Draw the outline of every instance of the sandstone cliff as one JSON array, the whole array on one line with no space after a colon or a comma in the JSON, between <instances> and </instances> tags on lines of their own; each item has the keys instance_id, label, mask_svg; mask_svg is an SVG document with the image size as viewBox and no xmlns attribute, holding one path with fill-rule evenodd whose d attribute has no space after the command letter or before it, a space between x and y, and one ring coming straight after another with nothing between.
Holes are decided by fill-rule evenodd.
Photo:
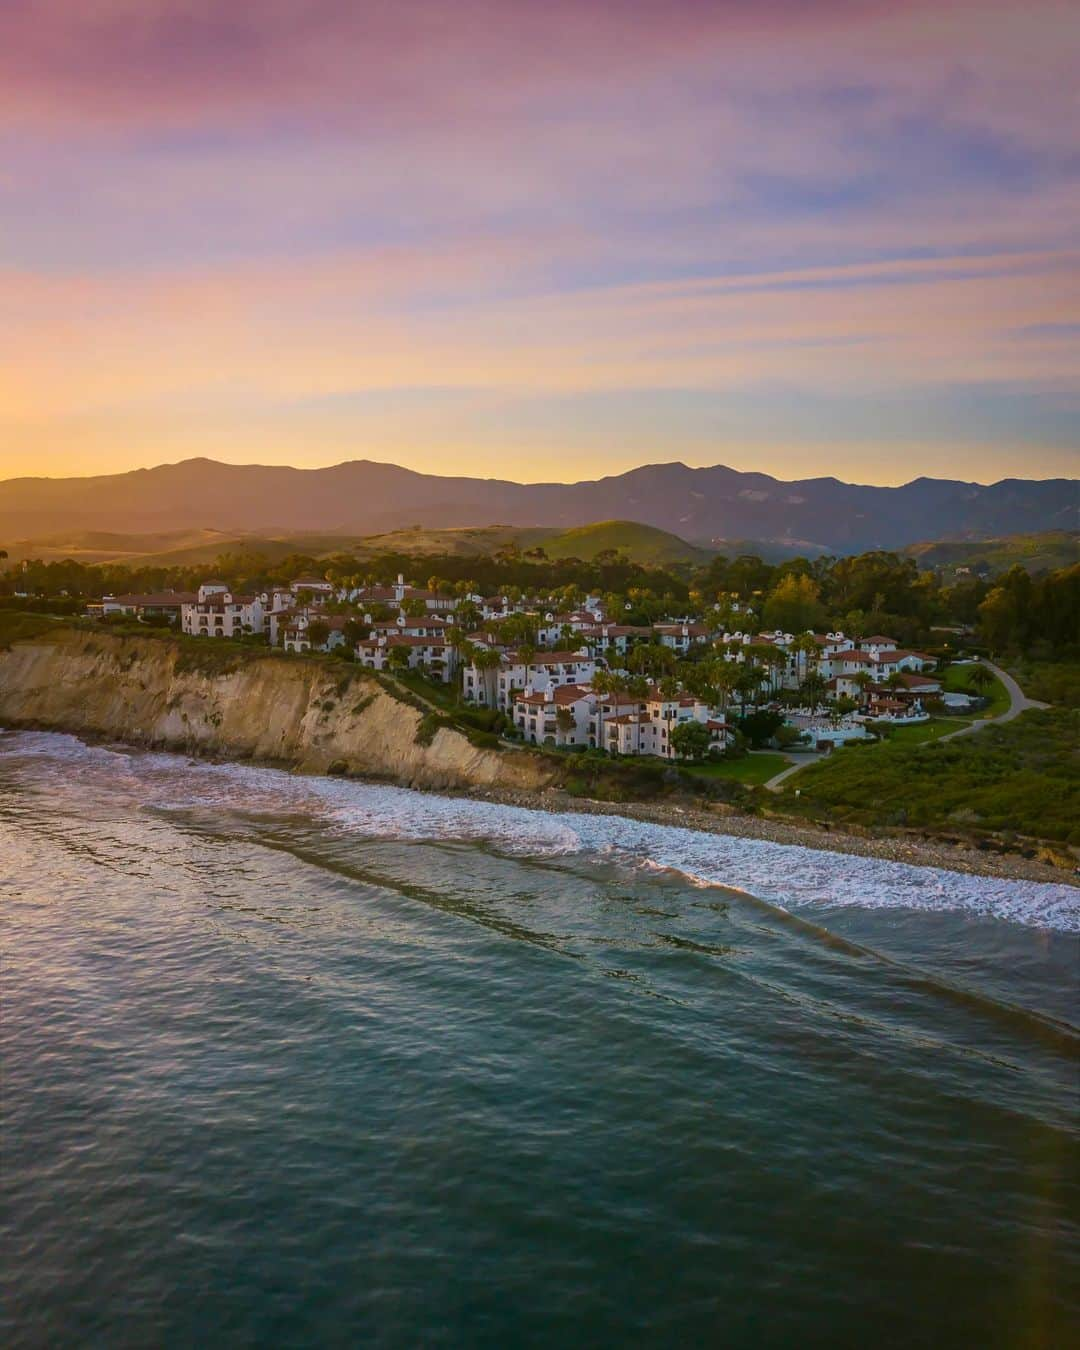
<instances>
[{"instance_id":1,"label":"sandstone cliff","mask_svg":"<svg viewBox=\"0 0 1080 1350\"><path fill-rule=\"evenodd\" d=\"M102 736L138 745L197 754L260 760L311 772L335 771L375 777L414 787L460 789L478 786L531 789L545 787L554 777L548 764L526 753L477 748L459 731L441 726L426 745L416 740L422 712L396 698L367 673L340 663L206 650L162 638L124 637L59 627L45 635L17 641L0 655L0 724Z\"/></svg>"}]
</instances>

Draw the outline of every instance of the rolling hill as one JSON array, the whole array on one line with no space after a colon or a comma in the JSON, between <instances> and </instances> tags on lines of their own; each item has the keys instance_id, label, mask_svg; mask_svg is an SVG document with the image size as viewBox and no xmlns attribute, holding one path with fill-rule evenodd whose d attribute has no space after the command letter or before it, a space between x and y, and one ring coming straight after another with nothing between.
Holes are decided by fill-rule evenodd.
<instances>
[{"instance_id":1,"label":"rolling hill","mask_svg":"<svg viewBox=\"0 0 1080 1350\"><path fill-rule=\"evenodd\" d=\"M21 539L7 546L12 563L29 557L48 561L68 558L87 563L122 563L134 566L185 566L211 563L224 553L254 553L276 562L294 553L320 558L346 552L362 560L387 551L411 554L487 555L510 545L525 551L541 546L549 558L577 557L588 561L604 550L614 549L645 565L699 563L711 556L711 550L701 548L660 529L628 521L605 521L564 531L547 528L500 525L446 529L415 527L369 536L284 531L272 533L239 535L210 530L165 532L159 535L129 535L99 532L67 532L41 539Z\"/></svg>"},{"instance_id":2,"label":"rolling hill","mask_svg":"<svg viewBox=\"0 0 1080 1350\"><path fill-rule=\"evenodd\" d=\"M929 570L955 571L957 566L997 574L1017 564L1032 572L1069 566L1080 559L1080 533L1072 529L1012 535L982 540L944 540L914 544L906 551L917 560L920 567Z\"/></svg>"},{"instance_id":3,"label":"rolling hill","mask_svg":"<svg viewBox=\"0 0 1080 1350\"><path fill-rule=\"evenodd\" d=\"M859 486L828 477L785 482L761 473L742 473L726 467L690 468L680 463L648 465L612 477L575 483L525 483L421 474L390 464L359 459L323 469L224 464L204 458L121 474L75 479L20 478L0 482L0 537L23 538L80 530L126 532L210 530L232 534L320 531L341 535L368 535L417 525L427 528L482 527L495 520L511 526L568 529L610 519L637 521L695 541L721 538L802 541L840 554L874 547L903 548L922 539L998 537L1005 534L1075 528L1080 497L1076 480L1006 480L990 485L922 478L899 487Z\"/></svg>"},{"instance_id":4,"label":"rolling hill","mask_svg":"<svg viewBox=\"0 0 1080 1350\"><path fill-rule=\"evenodd\" d=\"M602 552L612 550L624 553L636 562L658 566L685 563L703 563L715 551L696 546L669 532L632 521L603 521L550 534L538 541L549 558L575 557L589 562Z\"/></svg>"}]
</instances>

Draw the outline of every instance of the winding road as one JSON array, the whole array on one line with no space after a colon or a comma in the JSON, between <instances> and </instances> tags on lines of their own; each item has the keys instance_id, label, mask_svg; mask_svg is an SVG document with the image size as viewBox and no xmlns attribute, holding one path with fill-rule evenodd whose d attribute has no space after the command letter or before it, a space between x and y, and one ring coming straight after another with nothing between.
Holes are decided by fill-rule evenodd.
<instances>
[{"instance_id":1,"label":"winding road","mask_svg":"<svg viewBox=\"0 0 1080 1350\"><path fill-rule=\"evenodd\" d=\"M1010 707L1003 713L993 718L979 719L930 743L940 743L964 735L972 734L989 725L1008 722L1030 709L1046 709L1048 704L1031 699L1026 696L1013 676L1003 669L986 659L982 659L980 663L1000 680L1010 697Z\"/></svg>"},{"instance_id":2,"label":"winding road","mask_svg":"<svg viewBox=\"0 0 1080 1350\"><path fill-rule=\"evenodd\" d=\"M925 741L923 745L941 744L961 736L973 734L988 726L1008 722L1030 709L1044 709L1051 705L1028 698L1011 674L987 659L979 661L1001 681L1010 699L1010 706L1005 712L995 717L976 720L932 741ZM824 757L819 754L809 754L802 757L764 783L764 788L778 793L782 788L784 781L808 765Z\"/></svg>"}]
</instances>

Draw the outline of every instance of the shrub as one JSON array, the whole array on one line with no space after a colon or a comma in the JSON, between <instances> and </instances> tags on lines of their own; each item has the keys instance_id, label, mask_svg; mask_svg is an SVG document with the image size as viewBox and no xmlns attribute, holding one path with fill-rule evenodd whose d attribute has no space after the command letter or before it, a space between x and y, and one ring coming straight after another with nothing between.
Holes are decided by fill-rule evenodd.
<instances>
[{"instance_id":1,"label":"shrub","mask_svg":"<svg viewBox=\"0 0 1080 1350\"><path fill-rule=\"evenodd\" d=\"M414 743L423 746L429 746L433 741L438 730L443 727L452 725L449 719L435 712L426 712L417 727L414 736Z\"/></svg>"},{"instance_id":2,"label":"shrub","mask_svg":"<svg viewBox=\"0 0 1080 1350\"><path fill-rule=\"evenodd\" d=\"M495 733L491 732L474 730L470 729L466 734L469 741L472 745L478 748L499 750L501 747L500 737Z\"/></svg>"},{"instance_id":3,"label":"shrub","mask_svg":"<svg viewBox=\"0 0 1080 1350\"><path fill-rule=\"evenodd\" d=\"M980 834L1011 832L1055 842L1080 844L1080 777L1075 752L1080 735L1080 719L1074 711L1053 709L1026 712L1012 722L986 727L975 734L936 745L909 745L896 740L860 754L848 747L807 768L798 777L802 797L796 802L788 793L775 800L782 808L800 812L804 810L870 825L902 824L923 829L951 828L961 820L968 832Z\"/></svg>"},{"instance_id":4,"label":"shrub","mask_svg":"<svg viewBox=\"0 0 1080 1350\"><path fill-rule=\"evenodd\" d=\"M53 630L56 625L52 619L37 614L14 612L1 612L0 617L0 650L8 650L12 642L28 639Z\"/></svg>"}]
</instances>

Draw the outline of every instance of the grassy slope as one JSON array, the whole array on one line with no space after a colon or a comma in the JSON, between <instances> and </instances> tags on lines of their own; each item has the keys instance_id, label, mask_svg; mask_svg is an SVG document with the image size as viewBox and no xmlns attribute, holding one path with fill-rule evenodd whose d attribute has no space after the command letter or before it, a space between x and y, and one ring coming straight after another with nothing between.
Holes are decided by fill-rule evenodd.
<instances>
[{"instance_id":1,"label":"grassy slope","mask_svg":"<svg viewBox=\"0 0 1080 1350\"><path fill-rule=\"evenodd\" d=\"M461 556L487 555L510 544L525 550L544 541L551 531L540 527L525 528L505 525L490 525L447 528L423 527L403 528L377 535L366 536L359 540L359 554L368 556L382 552L397 552L415 554L447 554Z\"/></svg>"},{"instance_id":2,"label":"grassy slope","mask_svg":"<svg viewBox=\"0 0 1080 1350\"><path fill-rule=\"evenodd\" d=\"M7 648L13 642L33 638L63 623L62 619L51 616L0 609L0 650Z\"/></svg>"},{"instance_id":3,"label":"grassy slope","mask_svg":"<svg viewBox=\"0 0 1080 1350\"><path fill-rule=\"evenodd\" d=\"M1028 711L1011 723L985 728L976 734L929 747L894 742L867 748L844 748L795 776L799 799L788 789L777 800L782 810L823 819L867 825L901 825L977 833L1012 832L1060 843L1080 844L1080 716L1067 710Z\"/></svg>"},{"instance_id":4,"label":"grassy slope","mask_svg":"<svg viewBox=\"0 0 1080 1350\"><path fill-rule=\"evenodd\" d=\"M576 557L588 561L606 549L620 550L642 565L705 561L710 556L709 552L663 530L631 521L604 521L564 530L536 527L489 526L446 529L422 528L404 529L365 538L362 543L366 553L389 550L414 553L486 554L511 544L523 550L540 546L550 558Z\"/></svg>"},{"instance_id":5,"label":"grassy slope","mask_svg":"<svg viewBox=\"0 0 1080 1350\"><path fill-rule=\"evenodd\" d=\"M660 529L628 521L606 521L567 530L501 525L444 529L422 527L406 528L371 536L282 531L257 535L238 535L209 530L143 535L106 534L91 532L24 541L8 546L13 562L28 557L56 560L69 558L86 563L117 562L133 565L183 566L212 563L223 553L260 553L275 562L296 553L319 557L348 552L362 559L386 552L418 554L486 555L511 544L525 551L540 544L551 558L578 557L588 561L605 549L622 549L637 563L652 564L705 561L710 553Z\"/></svg>"},{"instance_id":6,"label":"grassy slope","mask_svg":"<svg viewBox=\"0 0 1080 1350\"><path fill-rule=\"evenodd\" d=\"M1075 709L1080 708L1080 660L1054 662L1024 658L1011 662L1008 667L1027 696L1034 699Z\"/></svg>"},{"instance_id":7,"label":"grassy slope","mask_svg":"<svg viewBox=\"0 0 1080 1350\"><path fill-rule=\"evenodd\" d=\"M1031 571L1068 566L1075 562L1080 551L1080 533L1060 530L1026 534L1018 534L983 540L950 540L918 543L905 550L924 568L968 566L983 560L997 574L1018 563Z\"/></svg>"},{"instance_id":8,"label":"grassy slope","mask_svg":"<svg viewBox=\"0 0 1080 1350\"><path fill-rule=\"evenodd\" d=\"M610 520L552 533L541 542L546 553L552 558L575 557L588 561L602 551L613 549L623 551L638 563L663 564L682 562L702 563L712 555L710 551L693 545L673 534L651 526L625 520Z\"/></svg>"}]
</instances>

